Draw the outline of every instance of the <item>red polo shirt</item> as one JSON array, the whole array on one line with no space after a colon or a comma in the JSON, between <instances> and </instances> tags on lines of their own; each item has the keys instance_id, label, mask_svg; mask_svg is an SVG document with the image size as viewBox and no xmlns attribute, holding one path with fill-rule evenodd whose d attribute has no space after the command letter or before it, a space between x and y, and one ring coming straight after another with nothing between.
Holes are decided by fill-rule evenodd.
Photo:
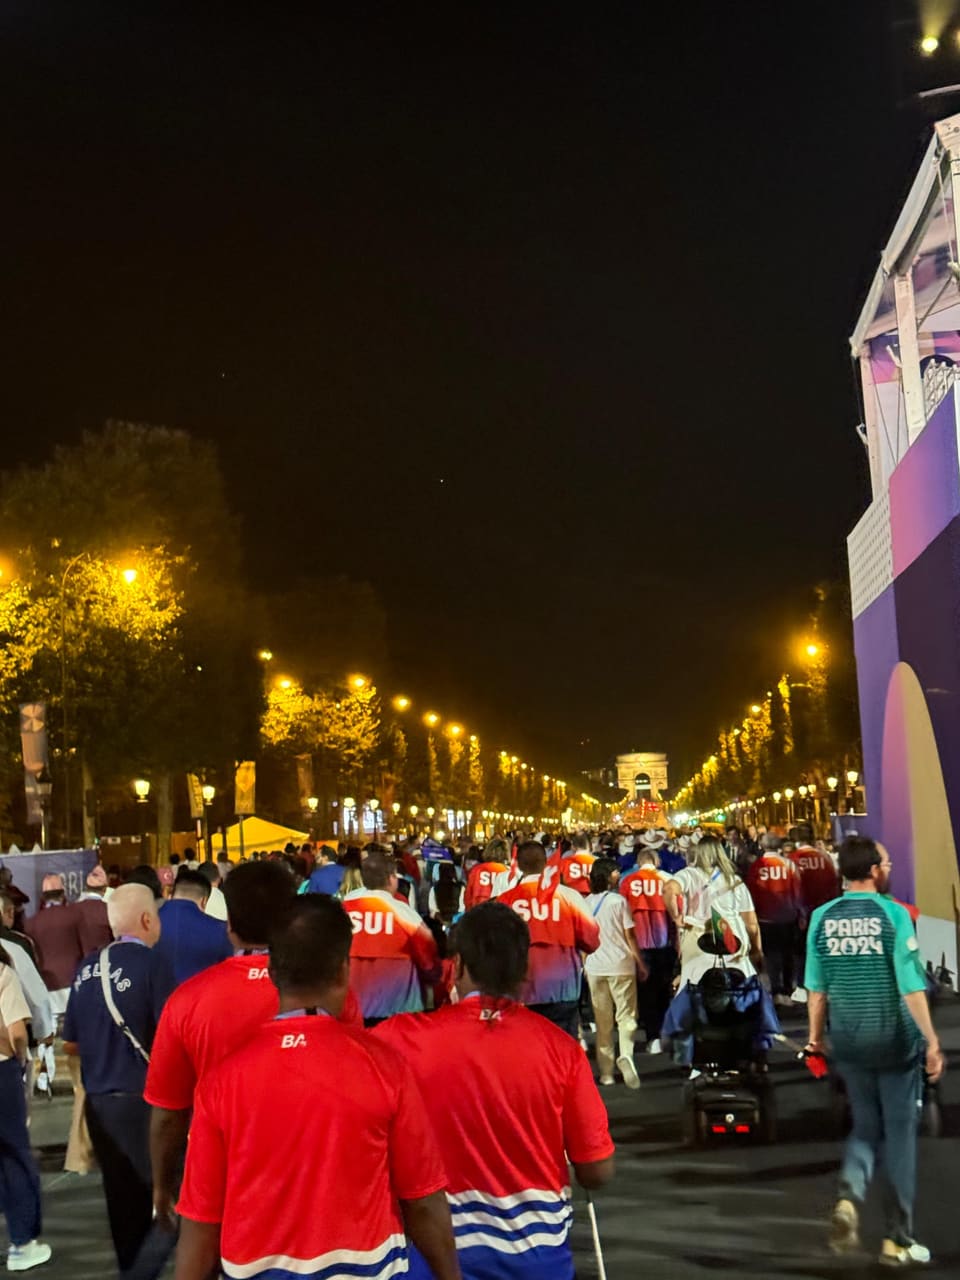
<instances>
[{"instance_id":1,"label":"red polo shirt","mask_svg":"<svg viewBox=\"0 0 960 1280\"><path fill-rule=\"evenodd\" d=\"M208 1074L198 1089L178 1212L193 1221L221 1224L221 1263L227 1276L363 1277L367 1280L387 1280L407 1272L406 1243L398 1201L419 1199L444 1189L446 1178L426 1111L408 1064L397 1053L365 1032L344 1026L329 1016L298 1016L270 1021L248 1043Z\"/></svg>"},{"instance_id":2,"label":"red polo shirt","mask_svg":"<svg viewBox=\"0 0 960 1280\"><path fill-rule=\"evenodd\" d=\"M225 1057L248 1042L258 1029L278 1013L278 992L269 977L266 954L237 955L207 969L180 985L165 1004L153 1043L144 1094L147 1103L170 1110L190 1109L198 1082ZM362 1017L356 1000L350 992L339 1021L362 1028Z\"/></svg>"},{"instance_id":3,"label":"red polo shirt","mask_svg":"<svg viewBox=\"0 0 960 1280\"><path fill-rule=\"evenodd\" d=\"M430 1015L401 1015L387 1021L370 1034L394 1047L410 1066L428 1104L446 1173L448 1198L464 1276L548 1275L562 1277L573 1274L567 1239L572 1216L567 1162L592 1163L614 1155L606 1112L583 1049L559 1028L513 1001L475 995Z\"/></svg>"}]
</instances>

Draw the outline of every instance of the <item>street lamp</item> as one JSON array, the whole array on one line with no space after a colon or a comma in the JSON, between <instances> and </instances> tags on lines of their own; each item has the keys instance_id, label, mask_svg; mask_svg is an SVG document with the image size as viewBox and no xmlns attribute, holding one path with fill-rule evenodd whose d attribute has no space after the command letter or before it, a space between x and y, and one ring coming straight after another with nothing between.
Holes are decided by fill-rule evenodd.
<instances>
[{"instance_id":1,"label":"street lamp","mask_svg":"<svg viewBox=\"0 0 960 1280\"><path fill-rule=\"evenodd\" d=\"M142 778L134 780L133 786L137 803L140 807L140 833L141 861L145 863L149 861L147 846L147 815L146 808L151 787L149 780Z\"/></svg>"},{"instance_id":2,"label":"street lamp","mask_svg":"<svg viewBox=\"0 0 960 1280\"><path fill-rule=\"evenodd\" d=\"M374 842L377 838L378 826L378 812L380 805L378 798L370 798L368 802L369 807L372 813L373 821L373 832Z\"/></svg>"},{"instance_id":3,"label":"street lamp","mask_svg":"<svg viewBox=\"0 0 960 1280\"><path fill-rule=\"evenodd\" d=\"M405 695L399 694L392 699L392 705L398 712L403 712L409 709L411 705L411 699Z\"/></svg>"},{"instance_id":4,"label":"street lamp","mask_svg":"<svg viewBox=\"0 0 960 1280\"><path fill-rule=\"evenodd\" d=\"M347 813L347 837L350 838L353 834L353 824L356 808L356 802L354 797L345 797L343 801L343 807Z\"/></svg>"},{"instance_id":5,"label":"street lamp","mask_svg":"<svg viewBox=\"0 0 960 1280\"><path fill-rule=\"evenodd\" d=\"M215 785L207 783L201 787L201 794L203 805L204 848L207 859L213 856L210 837L210 808L216 794Z\"/></svg>"}]
</instances>

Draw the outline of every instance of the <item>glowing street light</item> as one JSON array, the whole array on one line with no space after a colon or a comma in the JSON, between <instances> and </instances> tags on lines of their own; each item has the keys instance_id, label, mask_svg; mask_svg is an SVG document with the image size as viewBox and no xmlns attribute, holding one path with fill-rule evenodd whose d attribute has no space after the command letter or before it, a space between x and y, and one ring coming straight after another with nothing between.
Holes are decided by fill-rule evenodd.
<instances>
[{"instance_id":1,"label":"glowing street light","mask_svg":"<svg viewBox=\"0 0 960 1280\"><path fill-rule=\"evenodd\" d=\"M810 643L805 646L805 653L810 658L816 658L820 652L819 646L813 643Z\"/></svg>"},{"instance_id":2,"label":"glowing street light","mask_svg":"<svg viewBox=\"0 0 960 1280\"><path fill-rule=\"evenodd\" d=\"M755 715L755 716L760 714L762 709L760 705L755 703L751 705L750 710L751 714Z\"/></svg>"},{"instance_id":3,"label":"glowing street light","mask_svg":"<svg viewBox=\"0 0 960 1280\"><path fill-rule=\"evenodd\" d=\"M267 648L264 648L259 651L258 656L261 661L268 663L273 660L273 654L271 650Z\"/></svg>"},{"instance_id":4,"label":"glowing street light","mask_svg":"<svg viewBox=\"0 0 960 1280\"><path fill-rule=\"evenodd\" d=\"M351 688L358 692L362 690L368 686L369 682L368 678L360 674L351 674L348 678L348 682Z\"/></svg>"},{"instance_id":5,"label":"glowing street light","mask_svg":"<svg viewBox=\"0 0 960 1280\"><path fill-rule=\"evenodd\" d=\"M121 575L124 581L127 585L131 585L135 583L138 577L138 570L133 567L129 567L122 570Z\"/></svg>"},{"instance_id":6,"label":"glowing street light","mask_svg":"<svg viewBox=\"0 0 960 1280\"><path fill-rule=\"evenodd\" d=\"M464 730L462 725L456 723L452 723L447 726L447 732L450 737L454 738L458 738L463 735Z\"/></svg>"},{"instance_id":7,"label":"glowing street light","mask_svg":"<svg viewBox=\"0 0 960 1280\"><path fill-rule=\"evenodd\" d=\"M937 36L931 34L925 36L920 40L919 47L923 55L929 57L936 53L939 48L940 41Z\"/></svg>"},{"instance_id":8,"label":"glowing street light","mask_svg":"<svg viewBox=\"0 0 960 1280\"><path fill-rule=\"evenodd\" d=\"M859 780L859 773L855 768L847 771L846 775L847 781L851 787L856 786Z\"/></svg>"},{"instance_id":9,"label":"glowing street light","mask_svg":"<svg viewBox=\"0 0 960 1280\"><path fill-rule=\"evenodd\" d=\"M424 722L428 727L433 728L440 722L440 716L435 712L429 711L425 713L423 718Z\"/></svg>"},{"instance_id":10,"label":"glowing street light","mask_svg":"<svg viewBox=\"0 0 960 1280\"><path fill-rule=\"evenodd\" d=\"M146 803L148 799L151 787L150 781L146 779L140 778L133 781L133 786L138 803Z\"/></svg>"},{"instance_id":11,"label":"glowing street light","mask_svg":"<svg viewBox=\"0 0 960 1280\"><path fill-rule=\"evenodd\" d=\"M311 815L315 815L319 806L319 798L315 796L308 796L306 802L307 807Z\"/></svg>"},{"instance_id":12,"label":"glowing street light","mask_svg":"<svg viewBox=\"0 0 960 1280\"><path fill-rule=\"evenodd\" d=\"M435 815L436 811L433 806L428 806L426 810L427 817L432 820Z\"/></svg>"},{"instance_id":13,"label":"glowing street light","mask_svg":"<svg viewBox=\"0 0 960 1280\"><path fill-rule=\"evenodd\" d=\"M293 681L288 677L280 677L277 681L277 687L285 691L290 690L293 686Z\"/></svg>"},{"instance_id":14,"label":"glowing street light","mask_svg":"<svg viewBox=\"0 0 960 1280\"><path fill-rule=\"evenodd\" d=\"M216 797L216 789L214 785L210 784L204 784L201 789L202 798L205 805L210 805Z\"/></svg>"},{"instance_id":15,"label":"glowing street light","mask_svg":"<svg viewBox=\"0 0 960 1280\"><path fill-rule=\"evenodd\" d=\"M399 694L392 699L392 705L398 712L403 712L409 709L411 705L411 699L405 695Z\"/></svg>"}]
</instances>

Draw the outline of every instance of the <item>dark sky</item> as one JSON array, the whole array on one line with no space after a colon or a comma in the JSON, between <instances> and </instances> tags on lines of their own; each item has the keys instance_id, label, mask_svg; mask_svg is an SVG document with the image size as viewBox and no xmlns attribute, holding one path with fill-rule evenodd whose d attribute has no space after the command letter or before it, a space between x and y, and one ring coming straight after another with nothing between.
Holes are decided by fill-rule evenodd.
<instances>
[{"instance_id":1,"label":"dark sky","mask_svg":"<svg viewBox=\"0 0 960 1280\"><path fill-rule=\"evenodd\" d=\"M759 693L789 639L810 582L845 573L844 538L867 498L847 335L925 139L923 122L898 112L880 0L786 4L284 4L253 6L4 3L0 17L0 104L5 122L2 304L6 319L0 378L5 465L37 459L110 416L179 426L216 441L246 532L248 567L257 586L280 586L301 572L342 573L373 582L390 612L393 678L453 714L566 769L624 748L668 749L681 766L711 743L717 724Z\"/></svg>"}]
</instances>

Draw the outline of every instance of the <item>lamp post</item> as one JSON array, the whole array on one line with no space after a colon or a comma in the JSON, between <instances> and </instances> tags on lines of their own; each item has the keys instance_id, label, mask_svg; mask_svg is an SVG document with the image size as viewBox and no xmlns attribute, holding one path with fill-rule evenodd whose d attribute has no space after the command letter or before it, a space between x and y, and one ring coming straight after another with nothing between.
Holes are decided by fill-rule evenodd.
<instances>
[{"instance_id":1,"label":"lamp post","mask_svg":"<svg viewBox=\"0 0 960 1280\"><path fill-rule=\"evenodd\" d=\"M137 802L140 807L140 836L141 856L144 863L149 862L147 846L147 817L146 808L151 787L149 780L141 778L135 780L133 784Z\"/></svg>"},{"instance_id":2,"label":"lamp post","mask_svg":"<svg viewBox=\"0 0 960 1280\"><path fill-rule=\"evenodd\" d=\"M58 595L59 617L59 658L60 662L63 770L64 798L64 846L70 848L72 836L71 771L70 723L69 716L66 605L66 587L71 574L83 561L94 559L88 551L82 551L68 560L61 575ZM131 567L121 570L122 580L129 586L137 581L138 571Z\"/></svg>"},{"instance_id":3,"label":"lamp post","mask_svg":"<svg viewBox=\"0 0 960 1280\"><path fill-rule=\"evenodd\" d=\"M44 765L36 774L36 788L41 810L41 847L45 849L49 848L49 820L50 802L52 794L52 778Z\"/></svg>"},{"instance_id":4,"label":"lamp post","mask_svg":"<svg viewBox=\"0 0 960 1280\"><path fill-rule=\"evenodd\" d=\"M216 794L216 787L208 783L201 786L201 793L203 804L203 825L204 849L206 858L212 858L212 853L210 837L210 809Z\"/></svg>"},{"instance_id":5,"label":"lamp post","mask_svg":"<svg viewBox=\"0 0 960 1280\"><path fill-rule=\"evenodd\" d=\"M312 841L317 838L316 825L316 817L320 802L318 796L309 796L306 800L306 807L308 815L309 833Z\"/></svg>"},{"instance_id":6,"label":"lamp post","mask_svg":"<svg viewBox=\"0 0 960 1280\"><path fill-rule=\"evenodd\" d=\"M347 813L347 838L350 839L353 835L353 824L356 811L356 800L352 797L345 797L343 801L343 807Z\"/></svg>"},{"instance_id":7,"label":"lamp post","mask_svg":"<svg viewBox=\"0 0 960 1280\"><path fill-rule=\"evenodd\" d=\"M858 770L851 769L846 772L846 779L849 786L848 799L847 808L850 813L856 812L856 790L860 775Z\"/></svg>"},{"instance_id":8,"label":"lamp post","mask_svg":"<svg viewBox=\"0 0 960 1280\"><path fill-rule=\"evenodd\" d=\"M368 802L369 807L371 811L373 820L373 837L375 843L377 841L378 829L378 814L380 803L378 798L371 797Z\"/></svg>"},{"instance_id":9,"label":"lamp post","mask_svg":"<svg viewBox=\"0 0 960 1280\"><path fill-rule=\"evenodd\" d=\"M432 828L433 822L432 821L435 815L436 809L432 806L427 806L426 812L429 822L430 827Z\"/></svg>"},{"instance_id":10,"label":"lamp post","mask_svg":"<svg viewBox=\"0 0 960 1280\"><path fill-rule=\"evenodd\" d=\"M415 804L410 804L409 811L412 819L412 823L414 838L417 834L417 818L419 811L419 807Z\"/></svg>"}]
</instances>

